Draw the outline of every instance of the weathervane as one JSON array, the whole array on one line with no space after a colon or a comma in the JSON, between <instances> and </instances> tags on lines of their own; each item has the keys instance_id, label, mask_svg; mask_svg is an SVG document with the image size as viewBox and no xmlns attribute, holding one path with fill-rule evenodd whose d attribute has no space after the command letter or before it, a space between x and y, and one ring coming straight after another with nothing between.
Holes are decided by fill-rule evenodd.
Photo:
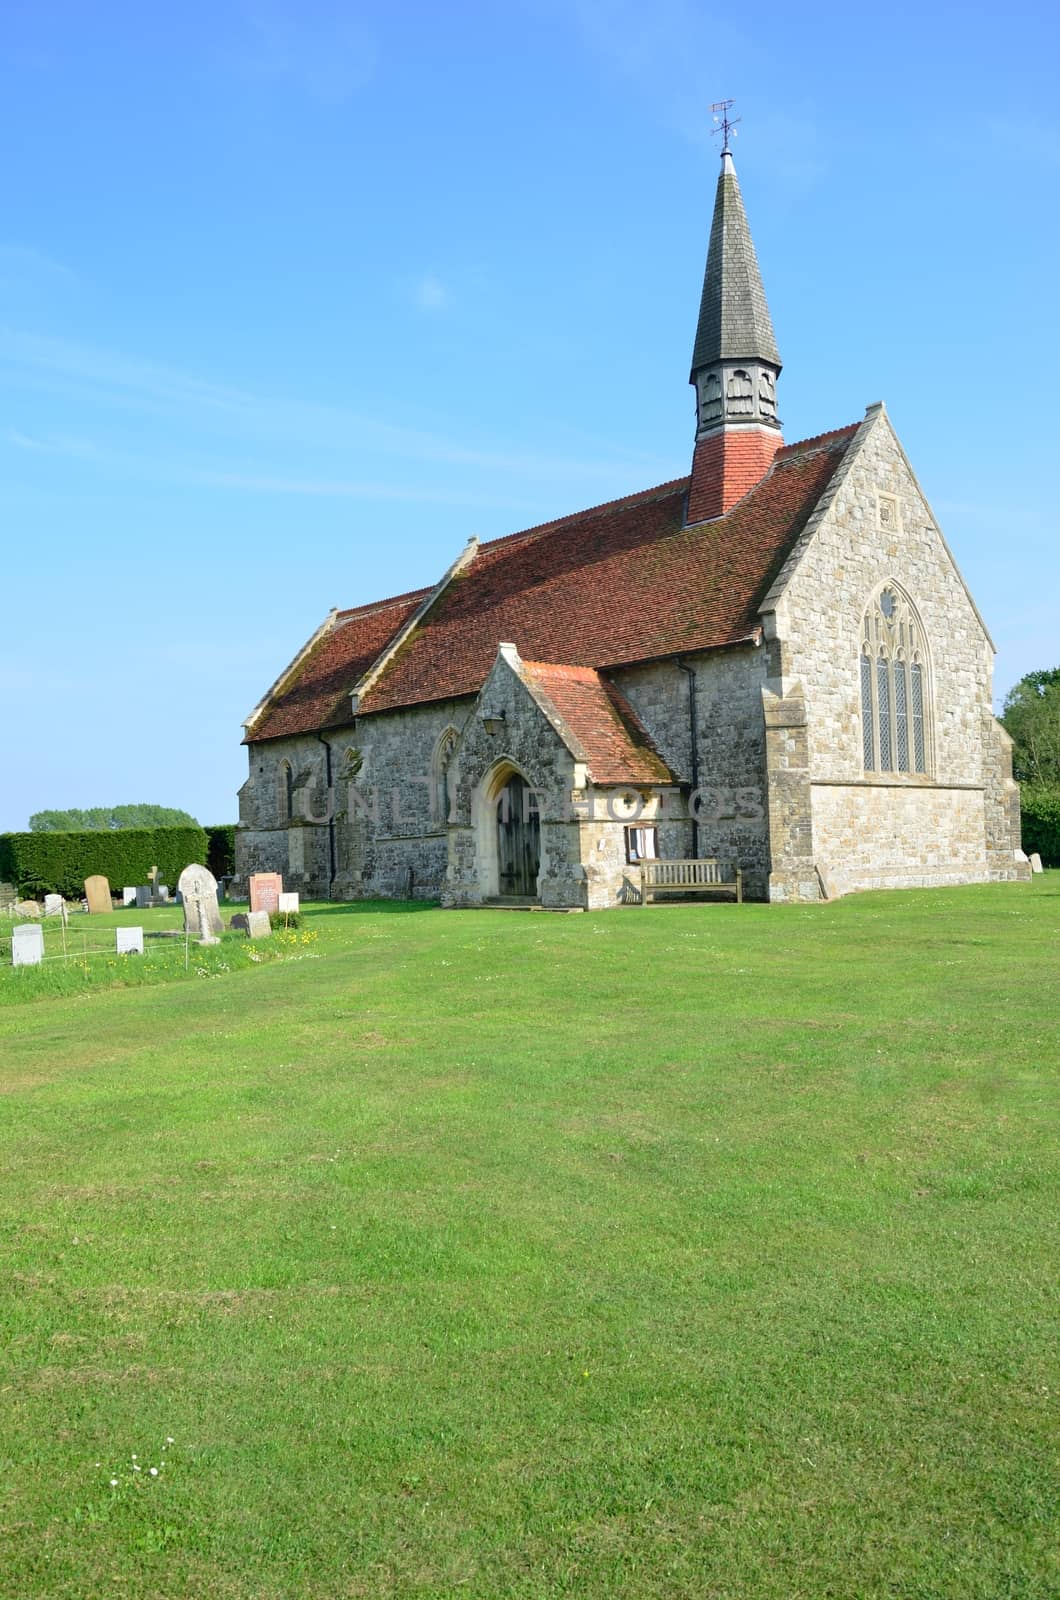
<instances>
[{"instance_id":1,"label":"weathervane","mask_svg":"<svg viewBox=\"0 0 1060 1600\"><path fill-rule=\"evenodd\" d=\"M729 98L720 102L712 103L711 110L715 126L712 130L712 135L721 132L723 136L722 154L730 153L730 133L732 130L732 138L736 138L735 126L742 118L730 118L728 114L734 105L734 99Z\"/></svg>"}]
</instances>

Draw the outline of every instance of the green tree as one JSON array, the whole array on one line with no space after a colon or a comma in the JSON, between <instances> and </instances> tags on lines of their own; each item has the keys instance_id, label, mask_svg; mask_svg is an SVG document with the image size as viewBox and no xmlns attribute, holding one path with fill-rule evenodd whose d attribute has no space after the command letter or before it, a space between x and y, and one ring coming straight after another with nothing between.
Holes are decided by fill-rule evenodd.
<instances>
[{"instance_id":1,"label":"green tree","mask_svg":"<svg viewBox=\"0 0 1060 1600\"><path fill-rule=\"evenodd\" d=\"M184 810L152 804L143 803L111 807L73 808L65 810L45 810L31 815L29 822L30 832L62 832L101 831L178 826L198 826L197 820Z\"/></svg>"},{"instance_id":2,"label":"green tree","mask_svg":"<svg viewBox=\"0 0 1060 1600\"><path fill-rule=\"evenodd\" d=\"M1005 698L1002 722L1014 742L1013 765L1017 781L1038 786L1060 787L1060 667L1028 673L1013 687Z\"/></svg>"}]
</instances>

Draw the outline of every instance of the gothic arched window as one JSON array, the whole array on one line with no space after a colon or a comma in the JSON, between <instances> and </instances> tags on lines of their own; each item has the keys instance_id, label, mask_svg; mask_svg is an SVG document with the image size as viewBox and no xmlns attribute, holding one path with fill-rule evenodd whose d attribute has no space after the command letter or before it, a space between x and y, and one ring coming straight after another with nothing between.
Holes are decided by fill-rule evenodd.
<instances>
[{"instance_id":1,"label":"gothic arched window","mask_svg":"<svg viewBox=\"0 0 1060 1600\"><path fill-rule=\"evenodd\" d=\"M884 585L867 608L862 623L860 671L863 765L866 772L923 774L928 771L931 737L927 646L922 625L913 604L893 586Z\"/></svg>"},{"instance_id":2,"label":"gothic arched window","mask_svg":"<svg viewBox=\"0 0 1060 1600\"><path fill-rule=\"evenodd\" d=\"M279 799L280 821L286 823L293 819L294 811L294 776L290 761L284 760L281 764L279 772Z\"/></svg>"},{"instance_id":3,"label":"gothic arched window","mask_svg":"<svg viewBox=\"0 0 1060 1600\"><path fill-rule=\"evenodd\" d=\"M729 415L750 415L754 409L754 385L749 372L743 369L734 369L729 376L727 386L727 411Z\"/></svg>"},{"instance_id":4,"label":"gothic arched window","mask_svg":"<svg viewBox=\"0 0 1060 1600\"><path fill-rule=\"evenodd\" d=\"M717 372L712 372L707 375L703 386L702 398L701 422L704 426L710 423L721 421L722 415L721 381Z\"/></svg>"},{"instance_id":5,"label":"gothic arched window","mask_svg":"<svg viewBox=\"0 0 1060 1600\"><path fill-rule=\"evenodd\" d=\"M436 825L444 827L448 822L451 802L450 769L458 738L457 730L450 726L443 731L436 744L432 761L431 806L432 820Z\"/></svg>"}]
</instances>

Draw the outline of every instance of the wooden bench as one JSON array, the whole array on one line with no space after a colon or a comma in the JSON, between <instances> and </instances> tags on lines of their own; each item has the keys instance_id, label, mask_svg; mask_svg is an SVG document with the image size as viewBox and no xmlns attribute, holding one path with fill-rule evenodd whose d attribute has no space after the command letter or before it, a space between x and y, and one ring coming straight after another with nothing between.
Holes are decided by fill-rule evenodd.
<instances>
[{"instance_id":1,"label":"wooden bench","mask_svg":"<svg viewBox=\"0 0 1060 1600\"><path fill-rule=\"evenodd\" d=\"M721 893L732 893L737 903L742 903L742 874L740 868L730 867L725 869L733 875L726 877L716 857L684 860L649 860L641 862L641 905L646 906L661 895L713 895Z\"/></svg>"}]
</instances>

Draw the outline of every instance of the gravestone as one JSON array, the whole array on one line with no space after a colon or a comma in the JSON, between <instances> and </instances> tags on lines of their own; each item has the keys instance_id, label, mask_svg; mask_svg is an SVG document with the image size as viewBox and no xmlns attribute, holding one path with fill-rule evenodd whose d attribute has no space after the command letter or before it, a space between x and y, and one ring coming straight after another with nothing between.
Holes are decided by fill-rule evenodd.
<instances>
[{"instance_id":1,"label":"gravestone","mask_svg":"<svg viewBox=\"0 0 1060 1600\"><path fill-rule=\"evenodd\" d=\"M170 902L170 891L167 885L162 884L157 887L158 898L159 902L165 904Z\"/></svg>"},{"instance_id":2,"label":"gravestone","mask_svg":"<svg viewBox=\"0 0 1060 1600\"><path fill-rule=\"evenodd\" d=\"M270 936L271 928L269 913L263 910L252 910L247 914L248 932L251 939L256 939Z\"/></svg>"},{"instance_id":3,"label":"gravestone","mask_svg":"<svg viewBox=\"0 0 1060 1600\"><path fill-rule=\"evenodd\" d=\"M44 914L46 917L51 916L61 916L63 912L65 904L63 897L58 894L51 893L45 895L44 908Z\"/></svg>"},{"instance_id":4,"label":"gravestone","mask_svg":"<svg viewBox=\"0 0 1060 1600\"><path fill-rule=\"evenodd\" d=\"M12 936L12 963L14 967L40 964L43 958L43 931L38 924L16 925Z\"/></svg>"},{"instance_id":5,"label":"gravestone","mask_svg":"<svg viewBox=\"0 0 1060 1600\"><path fill-rule=\"evenodd\" d=\"M124 886L122 892L124 908L136 903L137 895L137 889L133 886Z\"/></svg>"},{"instance_id":6,"label":"gravestone","mask_svg":"<svg viewBox=\"0 0 1060 1600\"><path fill-rule=\"evenodd\" d=\"M278 897L278 909L280 913L299 913L300 897L298 892L281 892Z\"/></svg>"},{"instance_id":7,"label":"gravestone","mask_svg":"<svg viewBox=\"0 0 1060 1600\"><path fill-rule=\"evenodd\" d=\"M1029 857L1032 873L1043 873L1043 866L1039 852L1032 852Z\"/></svg>"},{"instance_id":8,"label":"gravestone","mask_svg":"<svg viewBox=\"0 0 1060 1600\"><path fill-rule=\"evenodd\" d=\"M152 890L150 885L138 885L135 890L135 901L137 909L142 909L147 908L151 905L152 897Z\"/></svg>"},{"instance_id":9,"label":"gravestone","mask_svg":"<svg viewBox=\"0 0 1060 1600\"><path fill-rule=\"evenodd\" d=\"M276 873L258 873L250 876L249 881L250 911L254 912L258 911L271 912L279 909L279 897L283 890L282 874Z\"/></svg>"},{"instance_id":10,"label":"gravestone","mask_svg":"<svg viewBox=\"0 0 1060 1600\"><path fill-rule=\"evenodd\" d=\"M13 909L17 899L17 891L14 885L6 882L0 882L0 911L9 911Z\"/></svg>"},{"instance_id":11,"label":"gravestone","mask_svg":"<svg viewBox=\"0 0 1060 1600\"><path fill-rule=\"evenodd\" d=\"M144 945L144 930L140 925L131 927L120 927L116 929L116 950L118 954L138 953L143 955Z\"/></svg>"},{"instance_id":12,"label":"gravestone","mask_svg":"<svg viewBox=\"0 0 1060 1600\"><path fill-rule=\"evenodd\" d=\"M14 914L25 919L32 918L40 919L42 913L41 908L38 902L34 900L18 901L14 908Z\"/></svg>"},{"instance_id":13,"label":"gravestone","mask_svg":"<svg viewBox=\"0 0 1060 1600\"><path fill-rule=\"evenodd\" d=\"M112 909L111 897L109 883L106 877L102 875L93 875L86 879L84 884L89 913L94 914L109 913Z\"/></svg>"},{"instance_id":14,"label":"gravestone","mask_svg":"<svg viewBox=\"0 0 1060 1600\"><path fill-rule=\"evenodd\" d=\"M184 924L186 932L208 942L223 931L223 923L218 909L216 880L206 867L192 863L184 869L180 876L178 884L184 912Z\"/></svg>"},{"instance_id":15,"label":"gravestone","mask_svg":"<svg viewBox=\"0 0 1060 1600\"><path fill-rule=\"evenodd\" d=\"M153 865L148 874L150 896L152 901L158 898L157 890L158 892L159 869L157 865Z\"/></svg>"},{"instance_id":16,"label":"gravestone","mask_svg":"<svg viewBox=\"0 0 1060 1600\"><path fill-rule=\"evenodd\" d=\"M229 924L230 931L241 931L249 936L249 929L248 914L244 913L236 913L231 918Z\"/></svg>"}]
</instances>

